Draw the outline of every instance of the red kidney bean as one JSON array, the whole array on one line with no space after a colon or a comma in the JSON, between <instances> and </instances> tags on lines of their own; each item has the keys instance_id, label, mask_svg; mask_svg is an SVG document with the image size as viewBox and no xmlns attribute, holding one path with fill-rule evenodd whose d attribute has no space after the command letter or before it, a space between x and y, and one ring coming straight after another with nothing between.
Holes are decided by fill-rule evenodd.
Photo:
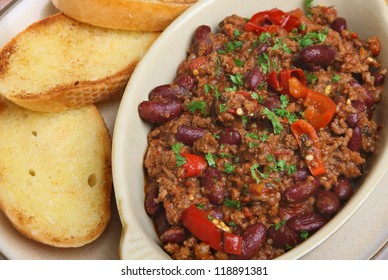
<instances>
[{"instance_id":1,"label":"red kidney bean","mask_svg":"<svg viewBox=\"0 0 388 280\"><path fill-rule=\"evenodd\" d=\"M345 19L341 17L337 17L331 24L330 27L335 31L341 34L342 30L348 29L347 28L347 23Z\"/></svg>"},{"instance_id":2,"label":"red kidney bean","mask_svg":"<svg viewBox=\"0 0 388 280\"><path fill-rule=\"evenodd\" d=\"M164 123L179 116L183 112L182 104L178 101L171 99L165 99L158 101L143 101L138 107L138 111L141 118L146 121L152 123L159 124Z\"/></svg>"},{"instance_id":3,"label":"red kidney bean","mask_svg":"<svg viewBox=\"0 0 388 280\"><path fill-rule=\"evenodd\" d=\"M344 178L340 177L342 178L339 178L337 184L333 186L332 190L333 192L340 200L345 201L349 200L353 193L353 189L351 183L348 179Z\"/></svg>"},{"instance_id":4,"label":"red kidney bean","mask_svg":"<svg viewBox=\"0 0 388 280\"><path fill-rule=\"evenodd\" d=\"M276 228L275 226L271 226L268 230L268 238L271 238L273 241L273 246L279 248L284 248L287 246L295 247L301 241L299 235L294 231L290 229L287 225L284 225L277 229Z\"/></svg>"},{"instance_id":5,"label":"red kidney bean","mask_svg":"<svg viewBox=\"0 0 388 280\"><path fill-rule=\"evenodd\" d=\"M174 226L164 231L160 236L160 238L161 242L165 244L172 243L180 244L181 243L185 240L186 236L186 233L184 229L180 227L176 227Z\"/></svg>"},{"instance_id":6,"label":"red kidney bean","mask_svg":"<svg viewBox=\"0 0 388 280\"><path fill-rule=\"evenodd\" d=\"M152 101L158 101L164 99L168 98L166 99L184 100L185 97L188 97L189 94L187 89L182 87L178 85L164 84L166 85L161 85L156 87L152 90L151 91L148 96L148 99Z\"/></svg>"},{"instance_id":7,"label":"red kidney bean","mask_svg":"<svg viewBox=\"0 0 388 280\"><path fill-rule=\"evenodd\" d=\"M190 74L186 73L182 73L174 79L174 83L184 88L185 88L190 91L195 88L195 81L193 77Z\"/></svg>"},{"instance_id":8,"label":"red kidney bean","mask_svg":"<svg viewBox=\"0 0 388 280\"><path fill-rule=\"evenodd\" d=\"M318 180L314 178L313 180L307 180L302 182L298 182L285 190L282 195L283 200L289 203L295 203L304 201L313 196L318 189L319 187L319 182Z\"/></svg>"},{"instance_id":9,"label":"red kidney bean","mask_svg":"<svg viewBox=\"0 0 388 280\"><path fill-rule=\"evenodd\" d=\"M187 126L183 125L178 127L177 131L175 136L177 140L188 146L193 146L195 141L199 139L204 136L206 132L204 129L197 127Z\"/></svg>"},{"instance_id":10,"label":"red kidney bean","mask_svg":"<svg viewBox=\"0 0 388 280\"><path fill-rule=\"evenodd\" d=\"M308 177L310 174L310 172L308 168L307 167L303 167L305 168L298 169L294 175L294 179L297 181L305 181Z\"/></svg>"},{"instance_id":11,"label":"red kidney bean","mask_svg":"<svg viewBox=\"0 0 388 280\"><path fill-rule=\"evenodd\" d=\"M385 80L385 75L384 75L379 72L374 72L375 73L372 73L373 78L374 76L374 86L379 86L383 84Z\"/></svg>"},{"instance_id":12,"label":"red kidney bean","mask_svg":"<svg viewBox=\"0 0 388 280\"><path fill-rule=\"evenodd\" d=\"M221 173L215 168L211 167L207 167L204 172L204 177L202 182L202 186L204 187L206 196L212 204L218 205L222 204L225 198L225 195L224 190L217 182L221 180Z\"/></svg>"},{"instance_id":13,"label":"red kidney bean","mask_svg":"<svg viewBox=\"0 0 388 280\"><path fill-rule=\"evenodd\" d=\"M354 128L358 123L361 117L360 114L356 113L352 113L351 115L350 113L346 119L346 123L349 127Z\"/></svg>"},{"instance_id":14,"label":"red kidney bean","mask_svg":"<svg viewBox=\"0 0 388 280\"><path fill-rule=\"evenodd\" d=\"M338 210L340 206L340 202L338 198L332 191L328 190L320 190L315 201L315 205L317 209L320 214L329 215L333 214Z\"/></svg>"},{"instance_id":15,"label":"red kidney bean","mask_svg":"<svg viewBox=\"0 0 388 280\"><path fill-rule=\"evenodd\" d=\"M155 226L159 236L165 232L169 227L170 229L170 225L166 217L165 211L163 207L163 209L157 215L154 220L155 222Z\"/></svg>"},{"instance_id":16,"label":"red kidney bean","mask_svg":"<svg viewBox=\"0 0 388 280\"><path fill-rule=\"evenodd\" d=\"M245 80L245 84L248 89L252 91L255 91L262 82L265 81L265 77L261 71L256 65L252 70L247 73Z\"/></svg>"},{"instance_id":17,"label":"red kidney bean","mask_svg":"<svg viewBox=\"0 0 388 280\"><path fill-rule=\"evenodd\" d=\"M267 108L271 111L275 111L273 110L281 108L280 98L281 97L273 95L275 96L270 96L265 98L262 103L263 106Z\"/></svg>"},{"instance_id":18,"label":"red kidney bean","mask_svg":"<svg viewBox=\"0 0 388 280\"><path fill-rule=\"evenodd\" d=\"M212 52L213 48L210 37L211 32L211 28L206 25L202 25L198 27L194 33L193 44L195 49L195 53L198 55L206 55Z\"/></svg>"},{"instance_id":19,"label":"red kidney bean","mask_svg":"<svg viewBox=\"0 0 388 280\"><path fill-rule=\"evenodd\" d=\"M269 48L269 44L265 43L261 44L259 44L257 48L258 54L262 54L263 53Z\"/></svg>"},{"instance_id":20,"label":"red kidney bean","mask_svg":"<svg viewBox=\"0 0 388 280\"><path fill-rule=\"evenodd\" d=\"M290 218L286 223L286 225L292 230L296 232L306 231L310 232L315 231L321 228L327 221L328 220L324 217L315 212L308 212L310 213L306 213Z\"/></svg>"},{"instance_id":21,"label":"red kidney bean","mask_svg":"<svg viewBox=\"0 0 388 280\"><path fill-rule=\"evenodd\" d=\"M220 138L218 140L219 144L223 144L236 145L240 144L241 140L241 136L239 132L236 130L232 128L227 128L220 134Z\"/></svg>"},{"instance_id":22,"label":"red kidney bean","mask_svg":"<svg viewBox=\"0 0 388 280\"><path fill-rule=\"evenodd\" d=\"M159 189L155 187L151 189L146 193L145 204L145 209L147 214L152 217L159 213L162 207L162 204L155 201L159 194Z\"/></svg>"},{"instance_id":23,"label":"red kidney bean","mask_svg":"<svg viewBox=\"0 0 388 280\"><path fill-rule=\"evenodd\" d=\"M287 220L291 218L292 217L300 215L304 213L308 213L313 211L313 208L311 204L307 201L299 203L289 204L282 201L280 202L284 202L279 206L279 217L283 220Z\"/></svg>"},{"instance_id":24,"label":"red kidney bean","mask_svg":"<svg viewBox=\"0 0 388 280\"><path fill-rule=\"evenodd\" d=\"M310 64L324 67L329 65L333 63L335 58L335 52L329 47L325 45L312 45L305 47L300 53L300 57L303 63L306 64Z\"/></svg>"},{"instance_id":25,"label":"red kidney bean","mask_svg":"<svg viewBox=\"0 0 388 280\"><path fill-rule=\"evenodd\" d=\"M375 104L374 99L371 93L367 91L365 91L365 97L364 102L365 106L369 108L373 106Z\"/></svg>"},{"instance_id":26,"label":"red kidney bean","mask_svg":"<svg viewBox=\"0 0 388 280\"><path fill-rule=\"evenodd\" d=\"M358 152L359 151L360 151L362 143L362 132L360 127L359 126L355 126L353 129L353 133L349 141L347 146L350 150Z\"/></svg>"},{"instance_id":27,"label":"red kidney bean","mask_svg":"<svg viewBox=\"0 0 388 280\"><path fill-rule=\"evenodd\" d=\"M242 237L242 254L236 258L243 259L252 259L256 254L260 248L265 242L266 241L267 231L265 225L259 222L258 222L247 227L244 231Z\"/></svg>"},{"instance_id":28,"label":"red kidney bean","mask_svg":"<svg viewBox=\"0 0 388 280\"><path fill-rule=\"evenodd\" d=\"M366 110L366 106L364 102L360 100L354 100L356 101L352 101L352 105L357 111L361 112L365 112Z\"/></svg>"}]
</instances>

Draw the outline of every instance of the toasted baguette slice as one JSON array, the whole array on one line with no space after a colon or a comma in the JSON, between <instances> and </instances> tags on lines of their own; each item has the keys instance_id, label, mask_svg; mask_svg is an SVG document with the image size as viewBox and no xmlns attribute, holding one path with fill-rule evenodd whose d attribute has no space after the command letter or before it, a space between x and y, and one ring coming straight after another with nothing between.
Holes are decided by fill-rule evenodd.
<instances>
[{"instance_id":1,"label":"toasted baguette slice","mask_svg":"<svg viewBox=\"0 0 388 280\"><path fill-rule=\"evenodd\" d=\"M56 8L73 18L80 21L98 26L116 29L129 30L156 31L162 31L179 15L198 0L86 0L82 1L76 0L51 0Z\"/></svg>"},{"instance_id":2,"label":"toasted baguette slice","mask_svg":"<svg viewBox=\"0 0 388 280\"><path fill-rule=\"evenodd\" d=\"M93 241L104 231L111 217L111 198L112 182L110 156L111 152L111 140L101 115L94 105L85 106L78 109L67 110L59 113L46 113L30 111L3 99L0 104L0 208L19 232L26 236L39 242L57 247L78 247Z\"/></svg>"},{"instance_id":3,"label":"toasted baguette slice","mask_svg":"<svg viewBox=\"0 0 388 280\"><path fill-rule=\"evenodd\" d=\"M158 35L158 33L148 32L134 32L113 30L96 27L76 21L62 14L56 14L33 24L10 41L0 52L0 94L17 104L35 111L52 112L94 103L116 96L122 93L135 66Z\"/></svg>"}]
</instances>

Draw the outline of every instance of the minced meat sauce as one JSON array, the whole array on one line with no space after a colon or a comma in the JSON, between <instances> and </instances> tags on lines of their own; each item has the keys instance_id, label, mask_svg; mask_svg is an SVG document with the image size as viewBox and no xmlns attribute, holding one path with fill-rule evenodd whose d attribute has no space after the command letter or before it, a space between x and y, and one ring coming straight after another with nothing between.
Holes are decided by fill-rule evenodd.
<instances>
[{"instance_id":1,"label":"minced meat sauce","mask_svg":"<svg viewBox=\"0 0 388 280\"><path fill-rule=\"evenodd\" d=\"M155 125L148 136L148 148L144 162L147 175L145 210L153 220L164 250L175 259L272 259L297 246L329 221L352 196L357 179L362 175L365 161L374 151L379 127L372 118L373 111L380 100L386 71L376 59L381 49L378 36L363 40L347 28L346 20L338 16L334 7L309 7L307 15L298 9L288 12L274 9L258 13L248 19L235 15L227 16L213 32L208 26L199 26L196 30L185 60L179 65L176 78L170 84L158 86L149 93L149 100L139 104L139 115L146 121Z\"/></svg>"}]
</instances>

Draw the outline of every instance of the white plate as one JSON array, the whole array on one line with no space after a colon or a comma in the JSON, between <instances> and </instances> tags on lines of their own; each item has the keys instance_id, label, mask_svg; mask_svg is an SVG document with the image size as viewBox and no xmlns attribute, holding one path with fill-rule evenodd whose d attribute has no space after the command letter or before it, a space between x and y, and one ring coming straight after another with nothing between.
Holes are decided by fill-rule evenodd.
<instances>
[{"instance_id":1,"label":"white plate","mask_svg":"<svg viewBox=\"0 0 388 280\"><path fill-rule=\"evenodd\" d=\"M118 251L120 239L121 225L114 198L112 200L112 218L107 228L101 236L94 242L80 248L68 249L55 248L41 244L24 237L17 231L13 227L5 216L0 211L0 251L7 259L69 259L73 260L78 259L101 259L105 260L118 258ZM12 37L32 23L44 17L58 12L49 0L35 0L33 1L15 1L14 5L0 17L0 47L7 43ZM112 134L119 101L101 103L98 106L111 133Z\"/></svg>"},{"instance_id":2,"label":"white plate","mask_svg":"<svg viewBox=\"0 0 388 280\"><path fill-rule=\"evenodd\" d=\"M207 24L215 28L224 17L233 13L248 17L256 12L276 7L288 11L303 6L303 0L288 1L280 0L265 1L247 0L202 0L187 11L167 28L151 48L133 73L121 103L116 121L113 143L113 171L116 195L120 214L124 225L120 254L123 259L169 259L168 255L162 250L151 221L143 209L144 194L143 159L147 144L146 136L151 128L138 117L137 107L140 102L147 99L147 94L155 86L171 82L179 64L184 58L194 30L201 24ZM280 257L280 259L312 258L316 259L357 258L368 258L386 240L388 231L387 208L387 188L382 188L383 182L380 186L378 195L368 207L364 216L352 223L351 218L377 186L387 169L388 163L387 133L388 119L387 110L380 110L377 116L379 122L385 125L381 132L381 139L378 153L375 154L371 162L373 166L363 180L362 186L343 209L323 228L299 246ZM335 0L331 1L317 0L313 4L335 5L340 15L347 19L349 28L365 39L372 35L378 35L383 45L388 46L388 10L384 0L367 1L363 0ZM366 234L373 227L378 229L378 235L374 234L375 240L361 240L358 230ZM379 59L388 67L388 52L383 48ZM330 237L336 239L321 251L318 246ZM346 223L346 232L336 238L334 233ZM379 109L388 106L388 89ZM379 225L368 223L372 220L376 222L381 221ZM361 251L353 250L360 248Z\"/></svg>"}]
</instances>

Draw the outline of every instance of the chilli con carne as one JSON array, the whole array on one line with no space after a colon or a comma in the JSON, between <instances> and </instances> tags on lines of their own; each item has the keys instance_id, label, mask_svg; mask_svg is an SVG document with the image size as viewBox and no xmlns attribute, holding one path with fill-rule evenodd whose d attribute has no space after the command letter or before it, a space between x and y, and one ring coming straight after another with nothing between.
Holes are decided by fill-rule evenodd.
<instances>
[{"instance_id":1,"label":"chilli con carne","mask_svg":"<svg viewBox=\"0 0 388 280\"><path fill-rule=\"evenodd\" d=\"M140 118L154 125L148 136L148 147L144 162L147 175L145 210L153 220L164 250L175 259L272 259L297 246L327 223L350 198L367 159L375 150L378 128L372 116L383 91L382 86L386 72L376 58L380 51L378 36L363 40L347 28L346 20L338 16L334 7L309 6L307 16L299 9L287 12L277 9L258 12L248 19L235 15L227 16L213 32L209 26L199 26L195 31L186 59L179 65L176 77L171 83L154 88L138 108Z\"/></svg>"}]
</instances>

